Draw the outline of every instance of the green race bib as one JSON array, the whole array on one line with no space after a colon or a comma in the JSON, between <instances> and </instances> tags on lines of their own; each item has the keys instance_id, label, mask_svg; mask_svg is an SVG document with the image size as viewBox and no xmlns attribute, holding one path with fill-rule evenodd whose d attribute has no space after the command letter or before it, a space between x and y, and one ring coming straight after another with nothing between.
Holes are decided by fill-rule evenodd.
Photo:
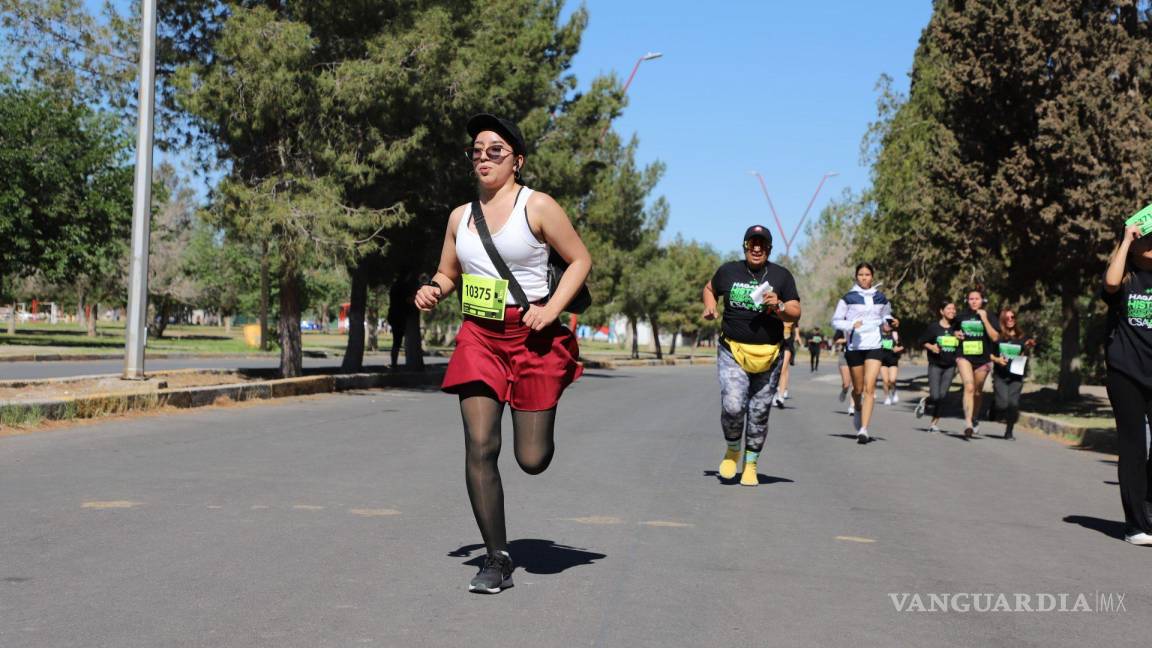
<instances>
[{"instance_id":1,"label":"green race bib","mask_svg":"<svg viewBox=\"0 0 1152 648\"><path fill-rule=\"evenodd\" d=\"M1022 346L1018 344L1010 343L999 343L1000 355L1007 358L1013 358L1017 357L1021 354Z\"/></svg>"},{"instance_id":2,"label":"green race bib","mask_svg":"<svg viewBox=\"0 0 1152 648\"><path fill-rule=\"evenodd\" d=\"M982 321L976 320L967 321L961 322L961 328L965 335L971 337L984 337L984 326Z\"/></svg>"},{"instance_id":3,"label":"green race bib","mask_svg":"<svg viewBox=\"0 0 1152 648\"><path fill-rule=\"evenodd\" d=\"M950 353L955 352L959 345L959 339L954 336L947 335L945 336L938 336L937 343L941 350L941 352L946 352Z\"/></svg>"},{"instance_id":4,"label":"green race bib","mask_svg":"<svg viewBox=\"0 0 1152 648\"><path fill-rule=\"evenodd\" d=\"M508 282L502 279L492 278L468 274L463 274L462 297L462 314L488 319L503 321L505 313L506 294Z\"/></svg>"},{"instance_id":5,"label":"green race bib","mask_svg":"<svg viewBox=\"0 0 1152 648\"><path fill-rule=\"evenodd\" d=\"M894 341L891 339L881 339L881 347L886 350L892 350L894 346Z\"/></svg>"},{"instance_id":6,"label":"green race bib","mask_svg":"<svg viewBox=\"0 0 1152 648\"><path fill-rule=\"evenodd\" d=\"M815 344L819 344L823 342L823 338L819 336L813 336L815 337L811 338L811 342Z\"/></svg>"},{"instance_id":7,"label":"green race bib","mask_svg":"<svg viewBox=\"0 0 1152 648\"><path fill-rule=\"evenodd\" d=\"M962 354L966 356L978 356L983 354L983 341L978 340L974 341L969 341L965 340L962 345Z\"/></svg>"}]
</instances>

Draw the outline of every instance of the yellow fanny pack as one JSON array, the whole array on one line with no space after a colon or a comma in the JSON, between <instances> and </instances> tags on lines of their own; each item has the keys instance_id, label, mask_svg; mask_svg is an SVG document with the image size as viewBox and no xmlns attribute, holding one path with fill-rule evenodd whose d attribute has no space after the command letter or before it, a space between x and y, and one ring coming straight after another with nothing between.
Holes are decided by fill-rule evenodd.
<instances>
[{"instance_id":1,"label":"yellow fanny pack","mask_svg":"<svg viewBox=\"0 0 1152 648\"><path fill-rule=\"evenodd\" d=\"M736 362L748 373L762 373L771 369L776 362L780 351L781 344L753 344L739 343L725 338L725 341L729 347Z\"/></svg>"}]
</instances>

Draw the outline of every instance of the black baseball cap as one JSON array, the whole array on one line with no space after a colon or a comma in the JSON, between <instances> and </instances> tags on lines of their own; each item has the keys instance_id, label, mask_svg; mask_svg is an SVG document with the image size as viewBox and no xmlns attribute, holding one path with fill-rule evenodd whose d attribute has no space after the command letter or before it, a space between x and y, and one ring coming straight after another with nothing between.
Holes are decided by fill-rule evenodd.
<instances>
[{"instance_id":1,"label":"black baseball cap","mask_svg":"<svg viewBox=\"0 0 1152 648\"><path fill-rule=\"evenodd\" d=\"M770 245L772 242L772 236L770 231L765 227L761 225L753 225L747 229L742 240L746 241L752 238L757 237L765 239Z\"/></svg>"},{"instance_id":2,"label":"black baseball cap","mask_svg":"<svg viewBox=\"0 0 1152 648\"><path fill-rule=\"evenodd\" d=\"M518 126L510 120L487 113L479 113L469 119L467 125L467 133L473 138L483 131L493 131L505 138L513 148L514 152L520 155L527 155L525 140Z\"/></svg>"}]
</instances>

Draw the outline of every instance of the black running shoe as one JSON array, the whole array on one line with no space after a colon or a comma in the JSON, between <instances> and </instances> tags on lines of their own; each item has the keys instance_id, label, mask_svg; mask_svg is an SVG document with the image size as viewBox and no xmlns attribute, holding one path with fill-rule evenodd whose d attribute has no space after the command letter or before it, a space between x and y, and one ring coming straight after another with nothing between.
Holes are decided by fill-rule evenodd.
<instances>
[{"instance_id":1,"label":"black running shoe","mask_svg":"<svg viewBox=\"0 0 1152 648\"><path fill-rule=\"evenodd\" d=\"M512 575L514 566L508 553L503 551L488 553L481 568L469 585L469 592L488 594L495 594L513 586Z\"/></svg>"}]
</instances>

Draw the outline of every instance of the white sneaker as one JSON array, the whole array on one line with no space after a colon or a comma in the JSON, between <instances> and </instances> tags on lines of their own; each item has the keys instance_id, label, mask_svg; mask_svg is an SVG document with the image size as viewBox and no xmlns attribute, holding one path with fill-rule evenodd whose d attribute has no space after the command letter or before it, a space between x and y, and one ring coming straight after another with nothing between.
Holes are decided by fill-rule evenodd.
<instances>
[{"instance_id":1,"label":"white sneaker","mask_svg":"<svg viewBox=\"0 0 1152 648\"><path fill-rule=\"evenodd\" d=\"M848 414L853 417L856 413L854 403L850 403L849 405Z\"/></svg>"},{"instance_id":2,"label":"white sneaker","mask_svg":"<svg viewBox=\"0 0 1152 648\"><path fill-rule=\"evenodd\" d=\"M980 428L979 423L975 423L973 427L973 435L980 435Z\"/></svg>"},{"instance_id":3,"label":"white sneaker","mask_svg":"<svg viewBox=\"0 0 1152 648\"><path fill-rule=\"evenodd\" d=\"M900 399L899 398L898 393L894 391L892 394L892 402L893 404L898 403Z\"/></svg>"},{"instance_id":4,"label":"white sneaker","mask_svg":"<svg viewBox=\"0 0 1152 648\"><path fill-rule=\"evenodd\" d=\"M858 444L867 444L871 440L868 431L864 428L860 428L856 436Z\"/></svg>"},{"instance_id":5,"label":"white sneaker","mask_svg":"<svg viewBox=\"0 0 1152 648\"><path fill-rule=\"evenodd\" d=\"M887 396L884 401L884 405L892 405L892 398L891 396Z\"/></svg>"},{"instance_id":6,"label":"white sneaker","mask_svg":"<svg viewBox=\"0 0 1152 648\"><path fill-rule=\"evenodd\" d=\"M783 390L781 394L781 397L785 400L789 399L789 393L787 390Z\"/></svg>"},{"instance_id":7,"label":"white sneaker","mask_svg":"<svg viewBox=\"0 0 1152 648\"><path fill-rule=\"evenodd\" d=\"M915 409L915 414L916 418L922 418L925 412L927 397L922 397L919 401Z\"/></svg>"},{"instance_id":8,"label":"white sneaker","mask_svg":"<svg viewBox=\"0 0 1152 648\"><path fill-rule=\"evenodd\" d=\"M1133 532L1135 533L1126 534L1124 539L1128 543L1141 546L1152 546L1152 534L1141 532Z\"/></svg>"},{"instance_id":9,"label":"white sneaker","mask_svg":"<svg viewBox=\"0 0 1152 648\"><path fill-rule=\"evenodd\" d=\"M930 425L929 432L942 432L941 428L937 425Z\"/></svg>"}]
</instances>

